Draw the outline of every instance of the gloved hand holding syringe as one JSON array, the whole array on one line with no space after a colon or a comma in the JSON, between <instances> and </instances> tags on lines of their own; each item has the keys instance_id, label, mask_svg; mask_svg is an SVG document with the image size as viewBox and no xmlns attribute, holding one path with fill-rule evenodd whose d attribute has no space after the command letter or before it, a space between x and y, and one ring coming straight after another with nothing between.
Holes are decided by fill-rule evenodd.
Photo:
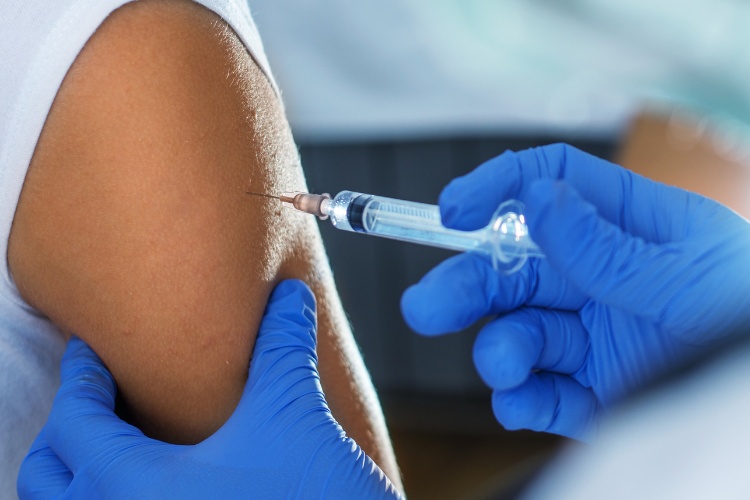
<instances>
[{"instance_id":1,"label":"gloved hand holding syringe","mask_svg":"<svg viewBox=\"0 0 750 500\"><path fill-rule=\"evenodd\" d=\"M301 192L288 192L278 196L262 195L279 199L284 205L318 217L322 220L330 219L335 228L462 252L467 251L481 253L490 257L496 270L507 273L516 272L528 258L545 256L530 238L523 214L523 204L514 200L507 201L499 206L488 226L477 231L461 231L447 228L442 225L438 206L395 199L349 191L342 191L332 198L327 194L320 195Z\"/></svg>"}]
</instances>

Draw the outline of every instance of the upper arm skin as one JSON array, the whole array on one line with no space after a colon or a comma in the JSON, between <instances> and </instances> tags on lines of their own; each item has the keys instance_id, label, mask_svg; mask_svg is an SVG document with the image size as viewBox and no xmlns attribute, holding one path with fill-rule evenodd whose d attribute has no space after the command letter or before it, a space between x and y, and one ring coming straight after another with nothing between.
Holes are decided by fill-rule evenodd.
<instances>
[{"instance_id":1,"label":"upper arm skin","mask_svg":"<svg viewBox=\"0 0 750 500\"><path fill-rule=\"evenodd\" d=\"M380 410L342 311L314 221L280 208L274 200L246 195L247 190L273 193L305 188L297 153L280 104L267 80L232 31L218 17L198 5L177 0L152 0L125 5L110 16L87 44L66 77L48 117L24 185L9 243L9 260L13 276L24 298L66 331L79 335L95 349L115 376L129 415L147 434L174 442L197 442L214 432L230 416L242 392L254 339L270 292L279 279L301 277L312 286L319 303L319 360L322 383L335 418L398 485L399 478Z\"/></svg>"}]
</instances>

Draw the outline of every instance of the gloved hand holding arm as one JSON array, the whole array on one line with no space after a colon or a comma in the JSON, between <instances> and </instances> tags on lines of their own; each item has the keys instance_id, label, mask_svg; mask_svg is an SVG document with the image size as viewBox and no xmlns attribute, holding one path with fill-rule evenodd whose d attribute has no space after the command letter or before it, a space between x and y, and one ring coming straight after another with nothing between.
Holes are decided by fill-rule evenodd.
<instances>
[{"instance_id":1,"label":"gloved hand holding arm","mask_svg":"<svg viewBox=\"0 0 750 500\"><path fill-rule=\"evenodd\" d=\"M279 284L271 296L256 342L248 380L242 399L231 418L213 436L194 446L170 445L147 438L137 429L120 420L114 413L115 385L111 375L87 345L76 338L71 340L62 362L62 383L48 421L24 462L18 479L18 491L21 498L204 498L399 498L399 494L373 461L346 435L331 415L322 392L317 371L315 298L302 282L290 280Z\"/></svg>"},{"instance_id":2,"label":"gloved hand holding arm","mask_svg":"<svg viewBox=\"0 0 750 500\"><path fill-rule=\"evenodd\" d=\"M493 390L493 409L499 421L509 429L525 428L582 438L593 429L605 408L687 356L750 324L750 224L734 212L704 197L652 181L564 144L500 155L446 186L439 201L444 225L465 231L485 226L498 205L511 197L524 201L530 234L548 258L531 260L518 273L508 276L497 273L486 259L466 253L447 260L406 291L402 299L403 314L412 328L429 336L461 330L486 315L498 315L477 336L473 357L480 375Z\"/></svg>"}]
</instances>

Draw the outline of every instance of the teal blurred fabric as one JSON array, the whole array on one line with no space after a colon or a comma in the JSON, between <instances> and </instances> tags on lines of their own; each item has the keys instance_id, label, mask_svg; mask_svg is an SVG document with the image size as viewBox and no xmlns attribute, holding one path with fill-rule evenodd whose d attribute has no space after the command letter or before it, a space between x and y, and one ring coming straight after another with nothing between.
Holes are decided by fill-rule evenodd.
<instances>
[{"instance_id":1,"label":"teal blurred fabric","mask_svg":"<svg viewBox=\"0 0 750 500\"><path fill-rule=\"evenodd\" d=\"M633 1L593 0L455 0L436 2L425 0L389 0L353 2L342 0L249 0L285 97L294 130L302 139L452 135L481 132L521 134L532 132L606 136L618 132L637 108L654 105L667 111L684 108L707 120L707 124L742 141L750 121L750 52L745 48L750 46L750 3L735 0Z\"/></svg>"}]
</instances>

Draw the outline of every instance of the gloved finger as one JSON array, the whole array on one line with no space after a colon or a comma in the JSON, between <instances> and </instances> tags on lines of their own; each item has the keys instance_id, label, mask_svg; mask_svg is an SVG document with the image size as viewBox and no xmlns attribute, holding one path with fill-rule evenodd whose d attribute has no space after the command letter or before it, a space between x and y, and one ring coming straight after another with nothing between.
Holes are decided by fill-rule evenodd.
<instances>
[{"instance_id":1,"label":"gloved finger","mask_svg":"<svg viewBox=\"0 0 750 500\"><path fill-rule=\"evenodd\" d=\"M515 152L507 152L486 162L467 175L454 179L442 192L439 203L442 221L447 227L466 230L478 229L488 224L497 207L506 200L516 198L530 205L534 204L525 197L532 183L541 179L555 179L564 180L596 207L602 217L632 233L655 242L669 241L681 229L661 222L668 211L681 210L687 201L688 193L679 189L659 184L637 175L618 166L565 144L554 144ZM663 202L669 196L669 202Z\"/></svg>"},{"instance_id":2,"label":"gloved finger","mask_svg":"<svg viewBox=\"0 0 750 500\"><path fill-rule=\"evenodd\" d=\"M529 232L545 254L550 264L580 290L594 299L655 321L661 321L666 315L664 310L677 290L682 290L695 273L685 273L686 261L683 253L668 245L657 245L625 233L618 227L601 218L593 205L583 200L577 192L565 183L545 180L534 183L529 192Z\"/></svg>"},{"instance_id":3,"label":"gloved finger","mask_svg":"<svg viewBox=\"0 0 750 500\"><path fill-rule=\"evenodd\" d=\"M75 337L69 341L61 366L61 386L55 398L46 427L46 438L52 450L74 474L84 464L95 462L95 457L115 449L126 449L133 446L133 438L147 440L139 430L125 423L114 414L116 387L112 376L95 353L81 340Z\"/></svg>"},{"instance_id":4,"label":"gloved finger","mask_svg":"<svg viewBox=\"0 0 750 500\"><path fill-rule=\"evenodd\" d=\"M528 379L533 370L542 370L566 374L573 374L579 371L585 363L590 344L588 335L578 315L574 313L535 308L522 308L499 318L487 324L479 333L475 341L473 352L474 363L481 378L493 389L506 390L518 386Z\"/></svg>"},{"instance_id":5,"label":"gloved finger","mask_svg":"<svg viewBox=\"0 0 750 500\"><path fill-rule=\"evenodd\" d=\"M209 453L215 445L217 454L225 454L221 444L228 434L234 440L245 440L249 443L257 442L258 425L267 425L271 421L281 426L299 417L304 411L327 410L322 391L317 370L316 339L316 308L315 297L306 284L298 280L285 280L276 286L270 297L259 330L250 364L249 378L241 399L234 413L220 430L201 444L202 453Z\"/></svg>"},{"instance_id":6,"label":"gloved finger","mask_svg":"<svg viewBox=\"0 0 750 500\"><path fill-rule=\"evenodd\" d=\"M594 393L568 376L543 372L539 372L531 375L523 385L507 391L493 391L492 406L497 420L507 429L512 430L527 429L552 433L581 440L589 438L596 429L602 409Z\"/></svg>"},{"instance_id":7,"label":"gloved finger","mask_svg":"<svg viewBox=\"0 0 750 500\"><path fill-rule=\"evenodd\" d=\"M269 299L259 330L251 361L249 381L246 389L259 393L269 384L278 384L290 371L303 367L315 370L317 365L316 344L316 333L317 323L315 298L309 287L301 280L285 280L276 286Z\"/></svg>"},{"instance_id":8,"label":"gloved finger","mask_svg":"<svg viewBox=\"0 0 750 500\"><path fill-rule=\"evenodd\" d=\"M29 452L22 463L17 480L17 492L21 500L32 499L45 499L57 497L65 492L73 479L72 473L50 448L45 437L45 429L42 430L30 448Z\"/></svg>"},{"instance_id":9,"label":"gloved finger","mask_svg":"<svg viewBox=\"0 0 750 500\"><path fill-rule=\"evenodd\" d=\"M519 153L507 151L502 154L483 163L470 173L452 180L442 191L439 198L439 204L442 222L446 227L462 230L475 230L486 226L499 205L510 198L518 197L517 193L521 185L522 175L521 166L516 157Z\"/></svg>"},{"instance_id":10,"label":"gloved finger","mask_svg":"<svg viewBox=\"0 0 750 500\"><path fill-rule=\"evenodd\" d=\"M546 259L531 259L518 272L508 275L497 272L486 258L475 254L465 253L448 259L433 269L416 284L406 290L401 299L402 313L408 325L417 332L427 335L434 335L457 331L467 327L484 316L502 313L525 305L564 309L578 309L587 299L551 268Z\"/></svg>"}]
</instances>

